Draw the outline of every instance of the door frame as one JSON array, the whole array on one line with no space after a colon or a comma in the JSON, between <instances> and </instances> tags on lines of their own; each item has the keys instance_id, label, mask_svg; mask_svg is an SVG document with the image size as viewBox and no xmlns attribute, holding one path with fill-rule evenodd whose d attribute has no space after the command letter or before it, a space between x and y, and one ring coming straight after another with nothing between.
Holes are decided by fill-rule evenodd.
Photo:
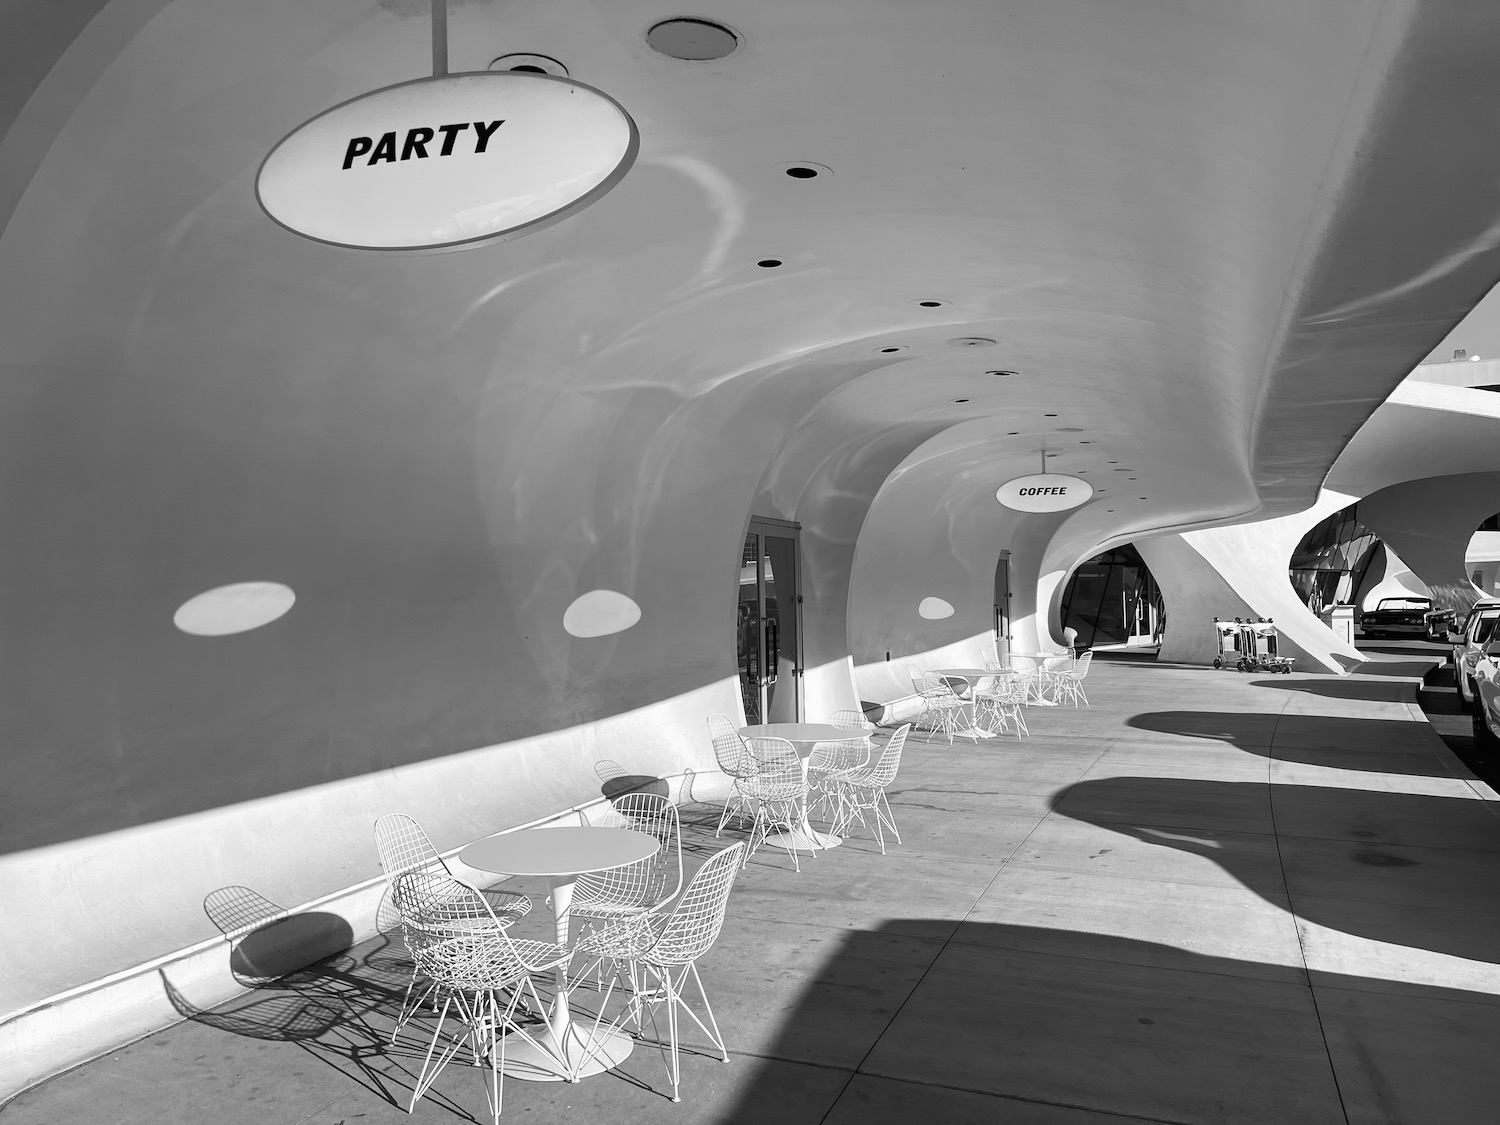
<instances>
[{"instance_id":1,"label":"door frame","mask_svg":"<svg viewBox=\"0 0 1500 1125\"><path fill-rule=\"evenodd\" d=\"M795 649L793 653L797 721L802 721L805 713L803 616L801 524L779 518L752 514L748 518L740 542L742 557L745 542L752 533L763 538L766 534L793 541L793 588L795 595L790 609L794 615ZM758 663L762 679L759 688L763 721L766 708L765 683L767 664L765 589L763 569L757 564L757 610L760 621ZM787 607L778 606L778 614L786 612ZM762 540L760 552L763 559L765 553Z\"/></svg>"}]
</instances>

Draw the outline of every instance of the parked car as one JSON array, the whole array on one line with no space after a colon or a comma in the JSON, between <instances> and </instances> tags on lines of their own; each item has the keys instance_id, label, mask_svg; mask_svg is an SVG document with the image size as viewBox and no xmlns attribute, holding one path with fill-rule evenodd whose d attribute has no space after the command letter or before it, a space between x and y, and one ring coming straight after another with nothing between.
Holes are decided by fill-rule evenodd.
<instances>
[{"instance_id":1,"label":"parked car","mask_svg":"<svg viewBox=\"0 0 1500 1125\"><path fill-rule=\"evenodd\" d=\"M1476 749L1493 750L1499 741L1496 732L1500 730L1500 640L1493 640L1482 649L1475 665L1473 680L1475 702L1472 711L1473 730Z\"/></svg>"},{"instance_id":2,"label":"parked car","mask_svg":"<svg viewBox=\"0 0 1500 1125\"><path fill-rule=\"evenodd\" d=\"M1500 599L1486 599L1480 601L1471 611L1462 630L1450 633L1455 679L1461 708L1471 711L1473 704L1473 682L1476 665L1484 647L1494 636L1497 623L1500 619Z\"/></svg>"},{"instance_id":3,"label":"parked car","mask_svg":"<svg viewBox=\"0 0 1500 1125\"><path fill-rule=\"evenodd\" d=\"M1427 636L1426 615L1433 610L1430 598L1418 596L1402 596L1381 599L1376 609L1364 612L1362 619L1362 631L1365 638L1382 637L1423 637Z\"/></svg>"},{"instance_id":4,"label":"parked car","mask_svg":"<svg viewBox=\"0 0 1500 1125\"><path fill-rule=\"evenodd\" d=\"M1457 627L1457 615L1453 609L1435 609L1427 612L1424 616L1425 639L1434 643L1444 643L1449 632Z\"/></svg>"}]
</instances>

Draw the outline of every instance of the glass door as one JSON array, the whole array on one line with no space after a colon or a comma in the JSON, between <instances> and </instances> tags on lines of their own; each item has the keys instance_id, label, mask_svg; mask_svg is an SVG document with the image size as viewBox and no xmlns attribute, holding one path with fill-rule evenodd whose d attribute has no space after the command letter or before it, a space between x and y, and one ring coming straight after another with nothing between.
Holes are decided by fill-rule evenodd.
<instances>
[{"instance_id":1,"label":"glass door","mask_svg":"<svg viewBox=\"0 0 1500 1125\"><path fill-rule=\"evenodd\" d=\"M800 633L801 611L798 525L765 519L753 519L750 524L741 556L737 605L737 658L747 724L801 721L800 681L802 674Z\"/></svg>"}]
</instances>

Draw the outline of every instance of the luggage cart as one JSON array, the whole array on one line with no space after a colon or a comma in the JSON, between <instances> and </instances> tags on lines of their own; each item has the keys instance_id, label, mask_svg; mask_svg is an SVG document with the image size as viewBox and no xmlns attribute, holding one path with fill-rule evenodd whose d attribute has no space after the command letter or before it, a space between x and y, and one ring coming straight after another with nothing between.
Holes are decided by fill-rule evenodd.
<instances>
[{"instance_id":1,"label":"luggage cart","mask_svg":"<svg viewBox=\"0 0 1500 1125\"><path fill-rule=\"evenodd\" d=\"M1242 639L1241 632L1242 624L1237 617L1233 622L1222 621L1215 616L1214 621L1217 646L1217 654L1213 661L1213 668L1219 669L1229 666L1233 661L1240 671L1245 670L1245 661L1242 654Z\"/></svg>"},{"instance_id":2,"label":"luggage cart","mask_svg":"<svg viewBox=\"0 0 1500 1125\"><path fill-rule=\"evenodd\" d=\"M1251 670L1263 670L1275 673L1290 674L1294 662L1293 658L1280 656L1278 652L1279 634L1272 619L1262 619L1246 627L1247 656L1252 664Z\"/></svg>"}]
</instances>

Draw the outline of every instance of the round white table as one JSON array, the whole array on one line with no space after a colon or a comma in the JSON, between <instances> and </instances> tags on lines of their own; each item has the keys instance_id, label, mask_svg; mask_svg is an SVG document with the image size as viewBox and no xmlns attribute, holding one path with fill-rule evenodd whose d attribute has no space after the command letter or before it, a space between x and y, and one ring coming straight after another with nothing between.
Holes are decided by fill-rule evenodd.
<instances>
[{"instance_id":1,"label":"round white table","mask_svg":"<svg viewBox=\"0 0 1500 1125\"><path fill-rule=\"evenodd\" d=\"M742 737L771 737L784 739L793 745L799 756L804 779L808 772L808 762L815 743L826 742L866 741L868 732L850 730L829 724L807 723L771 723L752 725L740 728L738 732ZM808 818L806 801L804 801L800 823L794 828L771 834L765 839L774 846L796 850L809 851L833 848L842 843L842 837L814 830Z\"/></svg>"},{"instance_id":2,"label":"round white table","mask_svg":"<svg viewBox=\"0 0 1500 1125\"><path fill-rule=\"evenodd\" d=\"M567 947L570 911L576 879L583 874L617 868L649 858L659 850L660 842L650 834L623 829L594 827L534 828L487 837L465 846L458 856L469 867L498 874L539 876L547 878L555 920L557 945ZM571 1021L566 967L557 968L557 990L548 1019L548 1030L535 1037L553 1053L542 1051L517 1035L506 1046L505 1074L512 1077L537 1081L571 1081L607 1070L626 1058L634 1047L630 1035L605 1031L593 1034Z\"/></svg>"}]
</instances>

